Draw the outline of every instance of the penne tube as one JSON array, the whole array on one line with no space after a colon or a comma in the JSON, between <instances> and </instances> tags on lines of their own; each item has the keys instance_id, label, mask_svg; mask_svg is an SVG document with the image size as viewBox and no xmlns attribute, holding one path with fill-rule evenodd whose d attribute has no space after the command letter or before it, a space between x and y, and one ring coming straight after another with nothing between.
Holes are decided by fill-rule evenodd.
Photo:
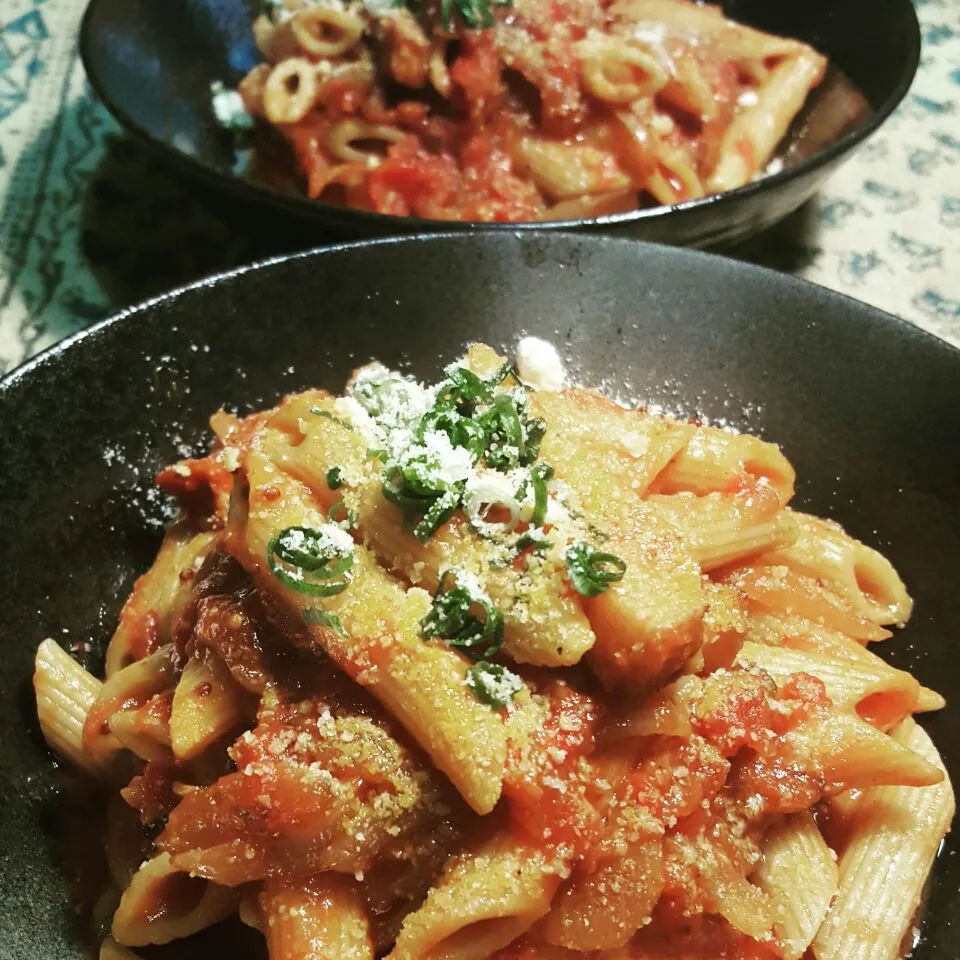
<instances>
[{"instance_id":1,"label":"penne tube","mask_svg":"<svg viewBox=\"0 0 960 960\"><path fill-rule=\"evenodd\" d=\"M169 724L170 744L177 762L182 763L194 759L210 746L233 730L247 712L247 699L222 659L211 651L201 658L196 655L190 657L184 667L173 694L171 714Z\"/></svg>"},{"instance_id":2,"label":"penne tube","mask_svg":"<svg viewBox=\"0 0 960 960\"><path fill-rule=\"evenodd\" d=\"M778 446L745 434L734 434L714 427L698 427L685 447L673 458L656 478L655 485L657 493L670 494L688 492L701 496L714 492L726 492L745 479L752 484L763 479L776 493L779 501L783 506L792 498L795 487L795 471Z\"/></svg>"},{"instance_id":3,"label":"penne tube","mask_svg":"<svg viewBox=\"0 0 960 960\"><path fill-rule=\"evenodd\" d=\"M616 0L609 10L612 15L630 26L645 24L659 25L665 32L707 38L716 43L725 57L732 59L763 59L793 55L808 48L798 41L769 34L728 20L716 6L672 0Z\"/></svg>"},{"instance_id":4,"label":"penne tube","mask_svg":"<svg viewBox=\"0 0 960 960\"><path fill-rule=\"evenodd\" d=\"M826 59L810 48L802 48L801 52L787 57L772 69L763 85L758 88L756 104L746 108L734 118L723 137L718 161L707 181L708 188L715 193L744 185L769 162L777 145L784 137L790 124L803 105L810 91L822 79L826 64Z\"/></svg>"},{"instance_id":5,"label":"penne tube","mask_svg":"<svg viewBox=\"0 0 960 960\"><path fill-rule=\"evenodd\" d=\"M364 21L354 12L329 6L306 6L294 14L290 21L290 33L304 55L314 58L334 58L343 55L360 41L364 32Z\"/></svg>"},{"instance_id":6,"label":"penne tube","mask_svg":"<svg viewBox=\"0 0 960 960\"><path fill-rule=\"evenodd\" d=\"M326 873L305 881L295 882L271 879L266 881L260 899L264 932L267 942L270 960L373 960L374 953L365 906L353 882L343 875Z\"/></svg>"},{"instance_id":7,"label":"penne tube","mask_svg":"<svg viewBox=\"0 0 960 960\"><path fill-rule=\"evenodd\" d=\"M142 865L123 894L113 920L112 937L121 946L143 946L168 943L200 931L235 913L238 901L238 892L179 871L173 867L169 853L160 853Z\"/></svg>"},{"instance_id":8,"label":"penne tube","mask_svg":"<svg viewBox=\"0 0 960 960\"><path fill-rule=\"evenodd\" d=\"M549 913L537 924L537 933L550 944L582 951L604 950L623 946L641 926L649 922L651 914L662 894L664 881L663 842L660 836L642 837L619 844L616 856L601 863L596 869L577 872L563 885L552 903Z\"/></svg>"},{"instance_id":9,"label":"penne tube","mask_svg":"<svg viewBox=\"0 0 960 960\"><path fill-rule=\"evenodd\" d=\"M798 525L800 534L796 542L764 557L763 562L785 565L801 574L821 580L847 600L858 614L877 624L904 624L912 612L912 602L902 581L891 563L877 551L849 536L838 524L802 513L790 511Z\"/></svg>"},{"instance_id":10,"label":"penne tube","mask_svg":"<svg viewBox=\"0 0 960 960\"><path fill-rule=\"evenodd\" d=\"M748 620L742 595L736 590L723 584L705 580L703 586L706 603L703 621L703 637L700 649L684 664L683 673L704 674L732 666L744 642Z\"/></svg>"},{"instance_id":11,"label":"penne tube","mask_svg":"<svg viewBox=\"0 0 960 960\"><path fill-rule=\"evenodd\" d=\"M652 504L638 503L626 521L613 531L605 546L626 564L623 577L600 595L586 600L585 607L597 639L587 658L591 667L606 685L639 688L648 687L676 672L701 646L705 603L700 570L683 541Z\"/></svg>"},{"instance_id":12,"label":"penne tube","mask_svg":"<svg viewBox=\"0 0 960 960\"><path fill-rule=\"evenodd\" d=\"M751 878L773 902L777 916L773 930L785 960L801 960L826 916L838 888L838 869L835 855L827 845L810 813L805 811L787 817L768 831L763 842L763 859Z\"/></svg>"},{"instance_id":13,"label":"penne tube","mask_svg":"<svg viewBox=\"0 0 960 960\"><path fill-rule=\"evenodd\" d=\"M193 577L205 558L213 549L217 535L210 531L196 533L187 523L177 523L170 528L150 569L138 579L121 612L118 626L109 643L106 656L105 674L108 679L125 666L148 655L171 640L170 632L173 622L188 601Z\"/></svg>"},{"instance_id":14,"label":"penne tube","mask_svg":"<svg viewBox=\"0 0 960 960\"><path fill-rule=\"evenodd\" d=\"M758 624L756 629L763 631L785 621L791 623L793 629L809 645L819 644L828 649L836 648L838 644L846 645L843 639L858 641L862 644L882 640L891 636L889 631L859 615L848 602L812 578L803 576L784 566L759 565L735 571L724 579L747 596L749 613L773 614L773 619L765 624Z\"/></svg>"},{"instance_id":15,"label":"penne tube","mask_svg":"<svg viewBox=\"0 0 960 960\"><path fill-rule=\"evenodd\" d=\"M937 691L921 686L918 694L918 698L914 708L914 712L927 712L936 711L944 708L947 704L946 699L940 694Z\"/></svg>"},{"instance_id":16,"label":"penne tube","mask_svg":"<svg viewBox=\"0 0 960 960\"><path fill-rule=\"evenodd\" d=\"M594 392L585 390L566 390L560 393L537 391L530 396L531 411L547 423L540 454L556 469L557 475L573 488L582 507L597 521L630 512L637 497L642 497L657 476L688 441L694 430L692 426L625 408Z\"/></svg>"},{"instance_id":17,"label":"penne tube","mask_svg":"<svg viewBox=\"0 0 960 960\"><path fill-rule=\"evenodd\" d=\"M172 689L176 681L176 672L173 661L173 651L171 645L165 645L145 658L131 663L114 674L104 683L97 699L89 710L85 724L83 738L84 749L93 756L104 756L118 749L120 745L115 735L111 733L110 725L113 714L138 708L156 695ZM127 721L119 721L123 726Z\"/></svg>"},{"instance_id":18,"label":"penne tube","mask_svg":"<svg viewBox=\"0 0 960 960\"><path fill-rule=\"evenodd\" d=\"M832 712L815 715L784 736L784 742L802 768L814 771L824 780L826 796L852 789L864 789L880 786L925 787L939 784L945 778L942 770L920 753L915 752L899 740L876 729L854 715Z\"/></svg>"},{"instance_id":19,"label":"penne tube","mask_svg":"<svg viewBox=\"0 0 960 960\"><path fill-rule=\"evenodd\" d=\"M839 861L839 892L813 942L812 951L816 960L888 960L899 955L900 947L920 904L924 886L955 809L953 793L942 761L926 733L909 717L893 733L897 742L923 759L943 774L939 783L921 788L882 786L866 791L854 809L848 839Z\"/></svg>"},{"instance_id":20,"label":"penne tube","mask_svg":"<svg viewBox=\"0 0 960 960\"><path fill-rule=\"evenodd\" d=\"M864 650L856 660L838 658L806 651L747 642L743 645L738 658L741 663L759 666L780 683L792 673L807 673L820 679L824 684L828 695L836 708L854 713L869 723L883 730L890 729L916 709L920 688L919 683L909 674L891 667L878 657Z\"/></svg>"},{"instance_id":21,"label":"penne tube","mask_svg":"<svg viewBox=\"0 0 960 960\"><path fill-rule=\"evenodd\" d=\"M87 754L83 744L84 725L91 708L101 694L103 683L91 675L52 639L46 639L40 644L36 655L33 682L41 731L47 743L54 752L79 770L97 776L104 772L107 758L103 753L95 756Z\"/></svg>"},{"instance_id":22,"label":"penne tube","mask_svg":"<svg viewBox=\"0 0 960 960\"><path fill-rule=\"evenodd\" d=\"M713 493L700 497L689 494L666 496L656 495L649 498L684 536L696 561L706 571L730 564L738 563L794 542L798 534L797 524L780 506L780 501L774 489L762 482L749 490L730 496Z\"/></svg>"},{"instance_id":23,"label":"penne tube","mask_svg":"<svg viewBox=\"0 0 960 960\"><path fill-rule=\"evenodd\" d=\"M466 685L467 660L444 645L423 642L418 625L430 608L430 596L422 590L403 591L362 545L356 545L349 589L322 601L298 591L272 576L267 565L269 543L285 528L303 526L320 529L326 521L307 489L286 475L256 450L247 455L246 472L249 485L249 512L243 527L227 542L260 586L278 595L304 618L312 609L337 618L339 626L317 621L308 626L315 641L337 664L385 705L449 778L476 812L490 812L500 795L506 751L505 727L498 713L476 699Z\"/></svg>"},{"instance_id":24,"label":"penne tube","mask_svg":"<svg viewBox=\"0 0 960 960\"><path fill-rule=\"evenodd\" d=\"M421 906L406 918L387 960L484 960L520 936L548 911L566 865L559 856L534 846L516 829L508 828L479 841L473 848L453 857Z\"/></svg>"},{"instance_id":25,"label":"penne tube","mask_svg":"<svg viewBox=\"0 0 960 960\"><path fill-rule=\"evenodd\" d=\"M252 884L241 894L237 911L239 920L246 926L256 930L262 934L266 932L266 922L263 908L260 903L261 887L256 884Z\"/></svg>"},{"instance_id":26,"label":"penne tube","mask_svg":"<svg viewBox=\"0 0 960 960\"><path fill-rule=\"evenodd\" d=\"M613 153L590 145L566 144L535 136L526 136L519 139L515 146L518 163L525 167L533 181L553 200L568 200L585 195L602 194L629 189L631 185L630 179L620 168Z\"/></svg>"},{"instance_id":27,"label":"penne tube","mask_svg":"<svg viewBox=\"0 0 960 960\"><path fill-rule=\"evenodd\" d=\"M171 696L169 694L153 696L141 708L115 711L108 721L110 732L122 746L143 760L171 764L174 760L170 745L170 706Z\"/></svg>"}]
</instances>

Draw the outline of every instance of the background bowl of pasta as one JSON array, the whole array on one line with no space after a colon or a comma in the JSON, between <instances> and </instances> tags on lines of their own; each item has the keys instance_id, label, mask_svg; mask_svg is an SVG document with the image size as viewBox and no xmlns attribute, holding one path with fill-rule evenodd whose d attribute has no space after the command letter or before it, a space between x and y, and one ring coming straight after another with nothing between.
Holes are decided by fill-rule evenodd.
<instances>
[{"instance_id":1,"label":"background bowl of pasta","mask_svg":"<svg viewBox=\"0 0 960 960\"><path fill-rule=\"evenodd\" d=\"M954 959L960 870L953 837L925 880L954 808L946 771L960 772L954 703L960 681L952 640L960 614L955 568L960 554L960 353L930 335L857 302L769 271L695 252L601 237L437 235L333 247L225 274L128 310L49 350L0 382L0 563L8 581L0 616L1 925L5 958L81 957L84 938L114 927L102 957L150 956L264 956L263 928L273 957L373 957L371 940L394 957L454 956L555 957L710 957L697 933L732 957L844 957L899 958L901 936L923 960ZM440 493L415 469L413 436L462 474ZM510 562L438 570L433 550L467 548L464 563L507 542ZM589 846L633 810L629 843ZM576 389L563 393L551 353L521 335L553 342ZM554 564L569 588L539 592L532 586ZM112 788L90 794L69 758ZM599 895L592 869L628 872ZM43 745L35 697L44 734L62 755L58 772ZM760 762L788 743L787 767ZM291 789L299 799L296 823L283 820ZM613 948L642 923L633 952ZM173 492L186 517L163 538L174 512ZM334 952L303 952L310 936ZM521 597L544 615L521 616Z\"/></svg>"},{"instance_id":2,"label":"background bowl of pasta","mask_svg":"<svg viewBox=\"0 0 960 960\"><path fill-rule=\"evenodd\" d=\"M410 7L390 2L317 3L312 0L276 0L258 9L254 0L182 0L174 4L91 0L82 26L81 53L92 85L121 124L185 171L256 207L266 232L294 222L315 240L443 230L539 228L609 232L658 242L700 246L735 241L770 225L798 207L836 167L888 117L910 86L919 58L920 32L910 0L770 4L754 0L729 0L716 8L679 0L619 0L611 6L590 0L461 0Z\"/></svg>"}]
</instances>

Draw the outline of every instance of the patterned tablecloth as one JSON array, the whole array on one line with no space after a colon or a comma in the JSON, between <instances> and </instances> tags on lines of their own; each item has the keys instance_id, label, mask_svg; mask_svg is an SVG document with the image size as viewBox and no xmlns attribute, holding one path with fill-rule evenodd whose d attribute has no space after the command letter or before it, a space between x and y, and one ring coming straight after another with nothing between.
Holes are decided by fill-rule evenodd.
<instances>
[{"instance_id":1,"label":"patterned tablecloth","mask_svg":"<svg viewBox=\"0 0 960 960\"><path fill-rule=\"evenodd\" d=\"M173 177L160 162L122 134L89 89L77 53L77 32L85 0L0 0L0 375L49 344L133 301L230 266L279 251L275 231L266 241L224 204ZM790 272L880 306L960 345L960 0L915 0L923 27L924 49L919 75L905 101L884 128L836 174L820 195L773 231L739 248L738 255Z\"/></svg>"}]
</instances>

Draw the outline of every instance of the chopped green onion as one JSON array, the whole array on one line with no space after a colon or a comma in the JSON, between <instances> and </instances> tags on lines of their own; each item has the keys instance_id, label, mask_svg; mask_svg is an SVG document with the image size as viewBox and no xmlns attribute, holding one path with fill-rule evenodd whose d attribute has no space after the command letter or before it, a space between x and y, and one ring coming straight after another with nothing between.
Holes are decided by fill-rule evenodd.
<instances>
[{"instance_id":1,"label":"chopped green onion","mask_svg":"<svg viewBox=\"0 0 960 960\"><path fill-rule=\"evenodd\" d=\"M326 481L330 490L336 490L340 488L344 482L341 468L338 466L333 466L326 472Z\"/></svg>"},{"instance_id":2,"label":"chopped green onion","mask_svg":"<svg viewBox=\"0 0 960 960\"><path fill-rule=\"evenodd\" d=\"M481 661L472 665L467 671L466 684L478 699L482 702L499 709L506 707L523 687L522 679L502 665L485 661Z\"/></svg>"},{"instance_id":3,"label":"chopped green onion","mask_svg":"<svg viewBox=\"0 0 960 960\"><path fill-rule=\"evenodd\" d=\"M328 510L326 516L327 522L347 530L356 528L359 519L357 510L353 508L348 508L342 499L333 503ZM337 515L342 508L344 515L342 519L337 520Z\"/></svg>"},{"instance_id":4,"label":"chopped green onion","mask_svg":"<svg viewBox=\"0 0 960 960\"><path fill-rule=\"evenodd\" d=\"M449 520L459 505L462 493L458 490L450 490L445 493L430 506L420 521L413 525L412 531L420 543L426 543L442 524Z\"/></svg>"},{"instance_id":5,"label":"chopped green onion","mask_svg":"<svg viewBox=\"0 0 960 960\"><path fill-rule=\"evenodd\" d=\"M450 646L465 651L475 658L488 658L497 654L503 644L504 620L502 614L487 597L457 579L456 571L448 570L441 576L431 609L420 621L421 635L424 639L436 637L442 639ZM452 577L455 582L447 589L447 580ZM479 610L484 616L478 616L475 610Z\"/></svg>"},{"instance_id":6,"label":"chopped green onion","mask_svg":"<svg viewBox=\"0 0 960 960\"><path fill-rule=\"evenodd\" d=\"M309 411L313 414L328 419L349 430L354 429L349 423L328 411L314 405Z\"/></svg>"},{"instance_id":7,"label":"chopped green onion","mask_svg":"<svg viewBox=\"0 0 960 960\"><path fill-rule=\"evenodd\" d=\"M522 465L530 465L539 455L541 444L546 431L546 424L541 418L535 418L524 422L524 441L520 461Z\"/></svg>"},{"instance_id":8,"label":"chopped green onion","mask_svg":"<svg viewBox=\"0 0 960 960\"><path fill-rule=\"evenodd\" d=\"M531 481L534 493L534 508L531 520L533 525L538 527L543 525L545 519L548 504L547 493L547 482L553 478L554 470L549 464L541 462L534 465L530 472Z\"/></svg>"},{"instance_id":9,"label":"chopped green onion","mask_svg":"<svg viewBox=\"0 0 960 960\"><path fill-rule=\"evenodd\" d=\"M525 399L521 389L497 395L486 410L480 415L479 420L486 437L485 457L488 465L497 470L507 470L519 465L528 466L536 460L545 431L545 423L540 419L527 420Z\"/></svg>"},{"instance_id":10,"label":"chopped green onion","mask_svg":"<svg viewBox=\"0 0 960 960\"><path fill-rule=\"evenodd\" d=\"M541 553L549 549L553 546L553 542L542 535L538 536L539 530L532 529L523 533L517 540L514 545L514 551L518 554L522 552L529 547L532 547L534 553Z\"/></svg>"},{"instance_id":11,"label":"chopped green onion","mask_svg":"<svg viewBox=\"0 0 960 960\"><path fill-rule=\"evenodd\" d=\"M573 587L580 594L587 597L594 597L606 591L612 583L620 581L623 577L626 570L626 563L614 554L598 551L584 541L576 541L568 547L565 553L565 560Z\"/></svg>"},{"instance_id":12,"label":"chopped green onion","mask_svg":"<svg viewBox=\"0 0 960 960\"><path fill-rule=\"evenodd\" d=\"M352 541L347 544L348 536L338 527L328 525L320 530L303 526L287 527L269 541L267 549L268 564L273 575L285 585L302 594L325 597L335 595L343 591L351 582L354 553Z\"/></svg>"},{"instance_id":13,"label":"chopped green onion","mask_svg":"<svg viewBox=\"0 0 960 960\"><path fill-rule=\"evenodd\" d=\"M339 618L335 615L326 611L314 608L309 608L303 612L302 619L309 625L328 626L344 637L348 636L347 632Z\"/></svg>"},{"instance_id":14,"label":"chopped green onion","mask_svg":"<svg viewBox=\"0 0 960 960\"><path fill-rule=\"evenodd\" d=\"M483 454L486 444L485 430L478 421L460 414L451 403L441 402L436 405L421 418L416 430L416 437L421 443L429 432L438 432L446 435L453 446L467 449L471 454L475 464Z\"/></svg>"},{"instance_id":15,"label":"chopped green onion","mask_svg":"<svg viewBox=\"0 0 960 960\"><path fill-rule=\"evenodd\" d=\"M506 377L510 372L510 364L505 364L488 379L482 378L465 367L453 366L446 370L446 379L439 389L438 399L456 406L466 408L467 412L472 412L478 404L489 404L495 400L495 389ZM444 0L444 3L457 2L470 3L474 0Z\"/></svg>"}]
</instances>

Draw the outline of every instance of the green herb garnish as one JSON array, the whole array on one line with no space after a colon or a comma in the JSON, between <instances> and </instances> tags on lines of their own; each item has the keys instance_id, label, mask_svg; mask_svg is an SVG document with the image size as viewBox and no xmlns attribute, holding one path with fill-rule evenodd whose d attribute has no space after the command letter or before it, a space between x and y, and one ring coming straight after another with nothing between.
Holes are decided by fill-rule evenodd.
<instances>
[{"instance_id":1,"label":"green herb garnish","mask_svg":"<svg viewBox=\"0 0 960 960\"><path fill-rule=\"evenodd\" d=\"M526 420L525 402L513 393L505 393L497 396L488 409L480 415L479 420L486 438L485 459L489 466L498 470L508 470L519 465L527 466L534 462L538 455L545 428L542 419Z\"/></svg>"},{"instance_id":2,"label":"green herb garnish","mask_svg":"<svg viewBox=\"0 0 960 960\"><path fill-rule=\"evenodd\" d=\"M440 400L433 408L423 415L415 431L418 441L423 442L426 435L430 432L445 433L453 446L468 449L475 464L483 454L486 444L486 437L482 425L474 419L458 412L452 402Z\"/></svg>"},{"instance_id":3,"label":"green herb garnish","mask_svg":"<svg viewBox=\"0 0 960 960\"><path fill-rule=\"evenodd\" d=\"M582 596L594 597L606 591L612 583L620 581L623 577L627 566L623 560L613 554L596 550L584 541L576 541L568 547L565 553L565 559L573 588Z\"/></svg>"},{"instance_id":4,"label":"green herb garnish","mask_svg":"<svg viewBox=\"0 0 960 960\"><path fill-rule=\"evenodd\" d=\"M357 510L347 507L343 499L333 502L328 510L326 516L327 522L347 530L356 528L359 519ZM342 517L338 519L338 515L342 512Z\"/></svg>"},{"instance_id":5,"label":"green herb garnish","mask_svg":"<svg viewBox=\"0 0 960 960\"><path fill-rule=\"evenodd\" d=\"M270 570L281 583L302 594L325 597L339 594L348 586L352 578L351 572L354 562L353 544L339 527L327 525L319 530L303 526L294 526L286 528L270 540L267 549L267 559Z\"/></svg>"},{"instance_id":6,"label":"green herb garnish","mask_svg":"<svg viewBox=\"0 0 960 960\"><path fill-rule=\"evenodd\" d=\"M328 419L349 430L353 430L353 427L348 423L339 417L328 411L314 405L309 411L313 414Z\"/></svg>"},{"instance_id":7,"label":"green herb garnish","mask_svg":"<svg viewBox=\"0 0 960 960\"><path fill-rule=\"evenodd\" d=\"M522 533L513 546L514 553L519 554L531 546L534 553L542 553L549 549L553 546L553 542L541 535L538 535L540 531L532 529Z\"/></svg>"},{"instance_id":8,"label":"green herb garnish","mask_svg":"<svg viewBox=\"0 0 960 960\"><path fill-rule=\"evenodd\" d=\"M405 456L398 462L389 463L384 472L381 487L384 497L404 512L411 530L421 543L426 542L444 522L450 518L461 502L465 484L463 480L450 481L442 476L440 464L434 461L428 452L421 452L414 455Z\"/></svg>"},{"instance_id":9,"label":"green herb garnish","mask_svg":"<svg viewBox=\"0 0 960 960\"><path fill-rule=\"evenodd\" d=\"M335 615L326 611L314 608L309 608L303 612L302 619L309 625L328 626L344 637L348 636L347 632L339 618Z\"/></svg>"},{"instance_id":10,"label":"green herb garnish","mask_svg":"<svg viewBox=\"0 0 960 960\"><path fill-rule=\"evenodd\" d=\"M341 468L338 466L334 466L329 468L326 474L326 481L330 490L336 490L340 488L344 482Z\"/></svg>"},{"instance_id":11,"label":"green herb garnish","mask_svg":"<svg viewBox=\"0 0 960 960\"><path fill-rule=\"evenodd\" d=\"M476 659L493 657L499 651L503 644L504 621L502 613L493 605L489 598L459 580L455 571L449 569L441 576L431 609L420 621L421 635L424 639L440 638L450 646L464 651ZM448 580L453 580L448 589Z\"/></svg>"},{"instance_id":12,"label":"green herb garnish","mask_svg":"<svg viewBox=\"0 0 960 960\"><path fill-rule=\"evenodd\" d=\"M531 520L532 524L538 527L543 525L546 515L548 502L547 495L547 482L554 477L554 469L544 461L534 465L530 472L531 479L534 495L534 508Z\"/></svg>"},{"instance_id":13,"label":"green herb garnish","mask_svg":"<svg viewBox=\"0 0 960 960\"><path fill-rule=\"evenodd\" d=\"M472 665L467 672L466 683L478 700L496 708L505 708L524 685L522 679L502 665L485 661L481 661Z\"/></svg>"},{"instance_id":14,"label":"green herb garnish","mask_svg":"<svg viewBox=\"0 0 960 960\"><path fill-rule=\"evenodd\" d=\"M438 393L438 400L451 404L469 415L481 404L489 404L494 401L496 389L510 373L510 364L504 364L489 378L483 378L464 367L453 365L446 370L446 379L440 386ZM459 4L460 0L454 0Z\"/></svg>"}]
</instances>

